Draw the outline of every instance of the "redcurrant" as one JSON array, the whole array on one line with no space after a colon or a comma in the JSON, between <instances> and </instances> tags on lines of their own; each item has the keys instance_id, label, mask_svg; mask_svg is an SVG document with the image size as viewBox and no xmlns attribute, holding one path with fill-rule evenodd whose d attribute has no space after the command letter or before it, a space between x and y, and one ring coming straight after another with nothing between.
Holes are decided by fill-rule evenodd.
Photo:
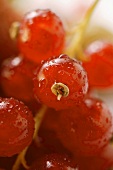
<instances>
[{"instance_id":1,"label":"redcurrant","mask_svg":"<svg viewBox=\"0 0 113 170\"><path fill-rule=\"evenodd\" d=\"M62 52L64 45L65 34L63 26L61 21L58 16L57 16L52 12L49 10L43 10L37 9L39 10L32 11L26 14L23 19L21 23L20 22L20 27L18 35L18 43L20 51L29 59L38 63L42 60L44 60L54 55L58 55Z\"/></svg>"},{"instance_id":2,"label":"redcurrant","mask_svg":"<svg viewBox=\"0 0 113 170\"><path fill-rule=\"evenodd\" d=\"M30 169L31 170L40 170L38 169L43 170L48 170L46 169L53 170L74 170L77 166L78 165L74 165L71 160L67 155L51 154L47 154L49 155L45 155L41 158L35 162L34 163Z\"/></svg>"},{"instance_id":3,"label":"redcurrant","mask_svg":"<svg viewBox=\"0 0 113 170\"><path fill-rule=\"evenodd\" d=\"M51 108L48 108L46 112L43 120L41 124L40 128L38 132L38 136L40 140L41 145L43 145L43 147L48 149L50 153L51 152L64 153L69 153L69 151L63 146L61 142L58 138L57 134L58 124L60 113L60 112L55 110Z\"/></svg>"},{"instance_id":4,"label":"redcurrant","mask_svg":"<svg viewBox=\"0 0 113 170\"><path fill-rule=\"evenodd\" d=\"M84 62L83 61L83 65L88 74L89 82L90 87L104 89L102 88L113 87L113 45L109 43L100 41L96 41L89 45L87 49L86 48L86 53L88 61Z\"/></svg>"},{"instance_id":5,"label":"redcurrant","mask_svg":"<svg viewBox=\"0 0 113 170\"><path fill-rule=\"evenodd\" d=\"M52 107L58 110L59 109L66 109L71 107L78 103L82 100L84 96L87 92L88 88L88 84L87 75L82 66L80 62L74 59L69 58L67 55L62 54L62 55L50 59L41 64L41 65L37 70L35 73L34 82L34 93L37 99L41 101L43 103L50 107Z\"/></svg>"},{"instance_id":6,"label":"redcurrant","mask_svg":"<svg viewBox=\"0 0 113 170\"><path fill-rule=\"evenodd\" d=\"M113 130L112 125L112 117L110 112L105 104L101 101L97 99L91 98L86 98L82 104L81 103L80 108L73 108L75 109L61 111L61 114L59 120L59 129L58 131L59 137L64 145L66 147L75 154L86 155L94 155L98 153L102 150L103 147L107 145L112 135Z\"/></svg>"},{"instance_id":7,"label":"redcurrant","mask_svg":"<svg viewBox=\"0 0 113 170\"><path fill-rule=\"evenodd\" d=\"M1 72L1 86L4 93L6 97L13 97L24 102L28 103L33 101L34 100L33 91L33 84L32 79L33 75L33 71L35 67L35 64L30 62L26 60L21 56L16 56L18 57L12 57L5 60L4 61L2 65Z\"/></svg>"},{"instance_id":8,"label":"redcurrant","mask_svg":"<svg viewBox=\"0 0 113 170\"><path fill-rule=\"evenodd\" d=\"M33 135L34 129L34 122L32 114L30 110L21 102L12 98L0 98L0 156L11 156L20 152L27 146L31 143Z\"/></svg>"}]
</instances>

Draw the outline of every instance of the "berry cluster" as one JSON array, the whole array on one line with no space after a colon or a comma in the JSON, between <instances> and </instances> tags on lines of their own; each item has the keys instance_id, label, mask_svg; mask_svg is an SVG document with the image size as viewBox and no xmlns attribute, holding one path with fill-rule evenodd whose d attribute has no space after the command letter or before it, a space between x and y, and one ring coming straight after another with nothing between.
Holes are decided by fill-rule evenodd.
<instances>
[{"instance_id":1,"label":"berry cluster","mask_svg":"<svg viewBox=\"0 0 113 170\"><path fill-rule=\"evenodd\" d=\"M112 143L113 127L112 114L107 106L102 100L95 98L91 95L92 89L107 89L113 87L113 45L108 42L99 40L90 44L84 51L82 47L83 34L93 11L97 3L96 0L87 13L83 21L71 35L70 42L67 43L67 34L61 20L56 14L49 10L38 9L30 12L25 15L20 23L13 23L10 30L10 36L16 39L19 51L18 56L9 57L2 62L0 72L1 86L0 111L0 168L7 170L23 170L27 169L34 170L44 170L48 169L53 170L109 170L113 165L113 152Z\"/></svg>"}]
</instances>

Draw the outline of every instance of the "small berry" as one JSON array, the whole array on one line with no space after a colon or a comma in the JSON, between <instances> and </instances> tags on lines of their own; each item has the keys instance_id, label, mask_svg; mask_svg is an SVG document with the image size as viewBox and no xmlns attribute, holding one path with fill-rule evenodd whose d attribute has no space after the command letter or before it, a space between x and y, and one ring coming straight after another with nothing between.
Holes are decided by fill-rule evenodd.
<instances>
[{"instance_id":1,"label":"small berry","mask_svg":"<svg viewBox=\"0 0 113 170\"><path fill-rule=\"evenodd\" d=\"M112 125L112 117L110 112L105 104L101 101L97 99L90 98L86 98L82 104L78 107L73 109L61 111L60 117L59 120L59 126L58 135L65 147L75 154L86 155L94 155L101 151L103 147L107 145L108 144L113 132Z\"/></svg>"},{"instance_id":2,"label":"small berry","mask_svg":"<svg viewBox=\"0 0 113 170\"><path fill-rule=\"evenodd\" d=\"M33 101L34 100L33 91L33 84L32 79L33 75L33 71L35 67L35 64L30 62L26 60L21 56L19 56L15 57L8 58L2 63L1 72L1 85L3 92L6 97L13 97L24 102L28 103Z\"/></svg>"},{"instance_id":3,"label":"small berry","mask_svg":"<svg viewBox=\"0 0 113 170\"><path fill-rule=\"evenodd\" d=\"M13 98L0 98L0 156L4 157L5 156L11 156L20 152L27 146L31 143L34 131L34 122L33 117L31 112L23 103L18 101Z\"/></svg>"},{"instance_id":4,"label":"small berry","mask_svg":"<svg viewBox=\"0 0 113 170\"><path fill-rule=\"evenodd\" d=\"M96 41L89 45L87 49L86 48L86 53L88 61L83 62L83 65L88 74L89 84L90 88L97 88L102 89L110 87L113 87L113 45L109 43L100 41Z\"/></svg>"},{"instance_id":5,"label":"small berry","mask_svg":"<svg viewBox=\"0 0 113 170\"><path fill-rule=\"evenodd\" d=\"M72 170L76 169L77 165L75 165L73 164L71 159L66 155L62 155L55 153L57 154L47 154L40 158L39 160L35 161L33 165L31 166L30 170L39 170L37 169L42 170L49 170L47 169L52 170Z\"/></svg>"},{"instance_id":6,"label":"small berry","mask_svg":"<svg viewBox=\"0 0 113 170\"><path fill-rule=\"evenodd\" d=\"M87 92L88 88L88 84L87 75L82 66L81 63L74 59L69 58L67 55L60 55L60 56L49 59L49 60L42 63L35 73L34 82L34 93L37 99L48 106L58 110L62 109L66 109L71 107L78 103L82 100L84 96Z\"/></svg>"},{"instance_id":7,"label":"small berry","mask_svg":"<svg viewBox=\"0 0 113 170\"><path fill-rule=\"evenodd\" d=\"M57 134L58 124L60 115L60 111L57 111L51 108L48 108L46 112L43 120L40 127L38 132L38 136L40 140L41 145L45 148L47 149L45 150L49 150L49 152L65 153L69 153L69 151L67 151L67 149L63 146L61 142L58 138Z\"/></svg>"},{"instance_id":8,"label":"small berry","mask_svg":"<svg viewBox=\"0 0 113 170\"><path fill-rule=\"evenodd\" d=\"M18 35L18 45L21 52L22 53L28 58L33 61L40 63L41 61L53 56L54 55L58 55L62 52L64 45L65 34L63 26L61 21L58 16L57 16L52 12L49 10L45 10L37 9L39 10L32 11L26 14L23 19L21 23L20 22L20 27Z\"/></svg>"}]
</instances>

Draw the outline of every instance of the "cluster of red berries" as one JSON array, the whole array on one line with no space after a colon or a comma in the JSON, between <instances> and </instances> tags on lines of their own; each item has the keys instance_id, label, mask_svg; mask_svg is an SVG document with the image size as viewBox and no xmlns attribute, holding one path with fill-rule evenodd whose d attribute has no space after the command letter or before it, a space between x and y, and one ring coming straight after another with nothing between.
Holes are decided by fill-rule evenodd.
<instances>
[{"instance_id":1,"label":"cluster of red berries","mask_svg":"<svg viewBox=\"0 0 113 170\"><path fill-rule=\"evenodd\" d=\"M3 61L0 72L1 85L0 112L0 167L9 170L13 166L13 170L17 170L13 164L18 154L22 152L28 146L25 157L28 165L30 165L30 170L44 170L48 169L53 170L108 170L113 164L113 150L111 142L113 131L112 115L104 102L100 100L90 96L90 91L94 88L104 89L106 88L113 87L113 46L111 43L100 41L95 42L88 46L84 53L87 60L82 62L64 53L66 46L66 33L59 17L49 10L38 10L40 9L27 13L19 25L16 36L19 51L19 55L15 57L10 57ZM47 107L44 116L40 117L45 104ZM1 162L12 162L3 166ZM19 169L24 169L21 164ZM39 124L41 118L42 120L41 125ZM6 159L2 157L12 157Z\"/></svg>"}]
</instances>

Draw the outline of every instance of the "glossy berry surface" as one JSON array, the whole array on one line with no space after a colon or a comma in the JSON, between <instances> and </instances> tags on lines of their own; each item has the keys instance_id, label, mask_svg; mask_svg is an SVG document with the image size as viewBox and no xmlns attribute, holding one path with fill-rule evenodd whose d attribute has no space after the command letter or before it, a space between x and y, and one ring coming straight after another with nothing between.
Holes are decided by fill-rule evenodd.
<instances>
[{"instance_id":1,"label":"glossy berry surface","mask_svg":"<svg viewBox=\"0 0 113 170\"><path fill-rule=\"evenodd\" d=\"M43 170L49 170L47 169L52 170L74 170L77 166L76 164L75 167L69 157L65 156L67 155L52 154L47 154L49 155L45 155L41 158L35 162L34 163L32 167L31 166L30 170L40 170L38 169Z\"/></svg>"},{"instance_id":2,"label":"glossy berry surface","mask_svg":"<svg viewBox=\"0 0 113 170\"><path fill-rule=\"evenodd\" d=\"M12 98L0 98L0 156L11 156L20 152L27 146L31 143L34 131L34 122L31 111L21 102Z\"/></svg>"},{"instance_id":3,"label":"glossy berry surface","mask_svg":"<svg viewBox=\"0 0 113 170\"><path fill-rule=\"evenodd\" d=\"M113 148L111 144L109 144L105 147L104 147L101 153L95 156L88 156L78 157L77 160L79 166L79 170L112 170L113 161L112 157L113 159Z\"/></svg>"},{"instance_id":4,"label":"glossy berry surface","mask_svg":"<svg viewBox=\"0 0 113 170\"><path fill-rule=\"evenodd\" d=\"M34 94L38 100L43 103L50 107L54 107L53 108L58 110L62 109L66 109L73 106L77 103L78 103L82 100L84 96L87 92L88 88L88 84L87 75L82 66L81 63L74 59L70 59L67 55L60 55L60 56L52 58L49 60L42 63L35 73L34 82Z\"/></svg>"},{"instance_id":5,"label":"glossy berry surface","mask_svg":"<svg viewBox=\"0 0 113 170\"><path fill-rule=\"evenodd\" d=\"M108 144L113 132L112 125L112 117L110 112L105 104L101 101L97 99L90 98L86 98L83 103L83 104L80 105L80 108L76 108L74 109L61 111L61 114L59 122L59 129L58 131L59 137L64 145L66 147L75 154L86 155L94 155L100 152L104 146Z\"/></svg>"},{"instance_id":6,"label":"glossy berry surface","mask_svg":"<svg viewBox=\"0 0 113 170\"><path fill-rule=\"evenodd\" d=\"M79 170L109 170L109 166L106 164L108 164L108 160L104 158L100 155L96 155L98 156L83 157L79 158L78 162L79 166Z\"/></svg>"},{"instance_id":7,"label":"glossy berry surface","mask_svg":"<svg viewBox=\"0 0 113 170\"><path fill-rule=\"evenodd\" d=\"M3 92L6 97L13 97L24 102L29 103L27 102L32 102L34 100L33 91L33 84L32 79L33 75L33 71L35 67L35 64L30 62L26 60L21 56L16 56L18 57L12 57L5 60L4 61L1 68L1 75L0 77L1 81L1 85Z\"/></svg>"},{"instance_id":8,"label":"glossy berry surface","mask_svg":"<svg viewBox=\"0 0 113 170\"><path fill-rule=\"evenodd\" d=\"M65 153L69 154L69 152L62 144L57 135L57 132L59 124L58 125L60 115L60 111L57 111L51 108L48 108L46 112L43 120L39 129L38 134L39 139L40 137L40 142L43 147L49 150L49 154L50 152L53 153Z\"/></svg>"},{"instance_id":9,"label":"glossy berry surface","mask_svg":"<svg viewBox=\"0 0 113 170\"><path fill-rule=\"evenodd\" d=\"M89 45L87 49L86 50L86 54L88 58L88 61L84 62L83 61L83 65L88 74L89 84L90 87L104 89L102 88L113 87L113 45L109 43L100 41L96 41Z\"/></svg>"},{"instance_id":10,"label":"glossy berry surface","mask_svg":"<svg viewBox=\"0 0 113 170\"><path fill-rule=\"evenodd\" d=\"M44 60L50 57L55 55L59 55L62 51L64 47L64 40L65 34L63 26L61 21L54 13L49 10L43 10L37 9L39 10L32 11L26 14L21 22L18 37L18 45L21 52L28 58L33 61L37 62L38 63L42 61L40 60Z\"/></svg>"}]
</instances>

